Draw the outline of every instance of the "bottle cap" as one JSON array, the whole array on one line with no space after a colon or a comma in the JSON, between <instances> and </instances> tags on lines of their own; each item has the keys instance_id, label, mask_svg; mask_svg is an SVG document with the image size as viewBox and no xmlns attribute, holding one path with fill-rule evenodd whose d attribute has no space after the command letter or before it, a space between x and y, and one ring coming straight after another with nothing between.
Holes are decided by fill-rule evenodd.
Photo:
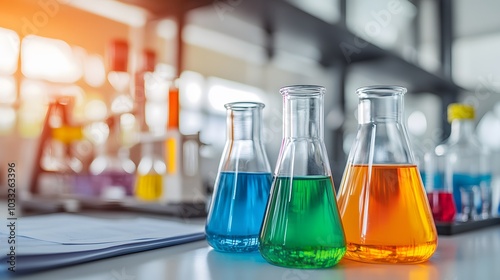
<instances>
[{"instance_id":1,"label":"bottle cap","mask_svg":"<svg viewBox=\"0 0 500 280\"><path fill-rule=\"evenodd\" d=\"M153 50L145 49L142 53L142 69L145 71L152 72L155 70L156 60L156 54Z\"/></svg>"},{"instance_id":2,"label":"bottle cap","mask_svg":"<svg viewBox=\"0 0 500 280\"><path fill-rule=\"evenodd\" d=\"M464 119L473 120L475 117L475 112L474 108L470 105L463 104L457 103L453 103L448 106L448 122L452 122L454 120L460 119Z\"/></svg>"},{"instance_id":3,"label":"bottle cap","mask_svg":"<svg viewBox=\"0 0 500 280\"><path fill-rule=\"evenodd\" d=\"M127 41L118 39L110 42L107 52L108 59L108 63L109 71L127 72L128 66L128 58L129 46Z\"/></svg>"}]
</instances>

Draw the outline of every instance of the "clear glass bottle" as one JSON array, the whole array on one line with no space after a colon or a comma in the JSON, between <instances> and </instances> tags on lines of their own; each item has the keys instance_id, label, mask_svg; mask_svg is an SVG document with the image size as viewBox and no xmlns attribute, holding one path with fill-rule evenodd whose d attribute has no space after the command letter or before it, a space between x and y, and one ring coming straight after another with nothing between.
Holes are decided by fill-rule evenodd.
<instances>
[{"instance_id":1,"label":"clear glass bottle","mask_svg":"<svg viewBox=\"0 0 500 280\"><path fill-rule=\"evenodd\" d=\"M440 144L435 150L425 154L425 176L426 180L424 182L427 193L428 200L430 205L434 220L437 222L442 222L449 223L454 221L456 216L456 209L453 194L453 189L451 185L444 183L445 161L445 156L444 151L447 149L446 144ZM422 176L423 180L424 176Z\"/></svg>"},{"instance_id":2,"label":"clear glass bottle","mask_svg":"<svg viewBox=\"0 0 500 280\"><path fill-rule=\"evenodd\" d=\"M457 212L456 220L461 221L467 221L477 219L484 219L490 217L491 213L491 168L486 150L481 146L474 133L474 124L475 112L472 106L464 104L453 103L448 106L448 121L451 122L451 133L448 139L444 141L441 145L437 146L435 150L436 155L442 158L444 162L444 188L453 193L453 197Z\"/></svg>"},{"instance_id":3,"label":"clear glass bottle","mask_svg":"<svg viewBox=\"0 0 500 280\"><path fill-rule=\"evenodd\" d=\"M65 195L73 191L72 182L76 174L71 165L71 161L68 155L68 147L64 143L54 137L53 139L49 139L45 145L40 163L42 170L47 171L40 175L40 177L38 189L41 194L50 196Z\"/></svg>"},{"instance_id":4,"label":"clear glass bottle","mask_svg":"<svg viewBox=\"0 0 500 280\"><path fill-rule=\"evenodd\" d=\"M319 268L330 267L338 263L345 253L345 238L341 221L338 210L330 167L324 141L324 116L323 101L325 88L320 86L298 85L285 87L280 89L284 101L283 116L283 126L284 134L268 204L260 235L260 244L259 249L264 259L273 264L286 267L305 268Z\"/></svg>"},{"instance_id":5,"label":"clear glass bottle","mask_svg":"<svg viewBox=\"0 0 500 280\"><path fill-rule=\"evenodd\" d=\"M107 53L110 72L108 74L108 80L114 89L115 92L110 105L111 112L115 114L120 114L134 111L134 100L130 93L130 84L131 78L129 73L127 72L128 68L128 63L129 45L127 41L121 40L114 40L108 45Z\"/></svg>"},{"instance_id":6,"label":"clear glass bottle","mask_svg":"<svg viewBox=\"0 0 500 280\"><path fill-rule=\"evenodd\" d=\"M120 142L116 134L120 131L119 124L115 120L110 128L109 123L101 122L95 123L86 128L89 139L95 146L96 155L89 166L90 180L90 188L83 188L83 186L79 186L79 194L86 196L96 196L104 199L117 200L133 195L135 165L129 157L129 152L127 148L119 146Z\"/></svg>"},{"instance_id":7,"label":"clear glass bottle","mask_svg":"<svg viewBox=\"0 0 500 280\"><path fill-rule=\"evenodd\" d=\"M165 177L164 188L166 191L164 195L164 200L170 203L182 203L188 200L185 194L191 195L188 190L191 186L187 185L183 186L182 173L183 149L182 136L179 129L180 119L180 110L179 89L175 78L170 84L168 91L168 113L167 134L167 138L164 143L164 158L167 165L167 174Z\"/></svg>"},{"instance_id":8,"label":"clear glass bottle","mask_svg":"<svg viewBox=\"0 0 500 280\"><path fill-rule=\"evenodd\" d=\"M135 165L129 157L129 153L127 149L122 148L118 150L118 157L112 154L104 153L94 159L90 166L90 171L92 175L92 184L96 195L104 199L115 200L122 199L127 196L131 196L133 193L135 174Z\"/></svg>"},{"instance_id":9,"label":"clear glass bottle","mask_svg":"<svg viewBox=\"0 0 500 280\"><path fill-rule=\"evenodd\" d=\"M265 104L250 102L236 102L225 105L227 112L227 138L225 148L220 163L218 175L216 179L214 193L209 211L205 230L208 243L216 250L228 252L243 252L256 251L258 247L258 238L271 185L272 177L270 167L261 137L262 110Z\"/></svg>"},{"instance_id":10,"label":"clear glass bottle","mask_svg":"<svg viewBox=\"0 0 500 280\"><path fill-rule=\"evenodd\" d=\"M403 96L407 90L403 87L391 86L372 86L358 89L358 130L356 140L351 148L338 196L339 209L345 231L347 242L346 258L364 262L381 263L416 263L425 261L431 257L437 246L437 235L434 222L416 163L410 147L406 125L402 122L403 110Z\"/></svg>"},{"instance_id":11,"label":"clear glass bottle","mask_svg":"<svg viewBox=\"0 0 500 280\"><path fill-rule=\"evenodd\" d=\"M137 176L135 188L135 195L139 200L150 201L158 201L161 199L163 192L163 177L166 173L166 165L161 156L157 156L162 153L155 150L155 143L152 141L142 143L141 159L137 168Z\"/></svg>"}]
</instances>

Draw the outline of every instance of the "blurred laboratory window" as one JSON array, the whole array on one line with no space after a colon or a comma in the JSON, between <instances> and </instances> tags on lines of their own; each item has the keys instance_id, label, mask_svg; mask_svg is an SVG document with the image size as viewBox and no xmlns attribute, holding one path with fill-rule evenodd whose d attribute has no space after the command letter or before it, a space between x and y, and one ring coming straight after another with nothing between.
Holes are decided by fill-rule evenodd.
<instances>
[{"instance_id":1,"label":"blurred laboratory window","mask_svg":"<svg viewBox=\"0 0 500 280\"><path fill-rule=\"evenodd\" d=\"M478 137L482 144L486 146L490 151L496 151L496 152L500 151L500 103L496 103L494 109L488 112L484 115L480 121L477 126L477 133Z\"/></svg>"},{"instance_id":2,"label":"blurred laboratory window","mask_svg":"<svg viewBox=\"0 0 500 280\"><path fill-rule=\"evenodd\" d=\"M323 20L332 24L338 23L340 17L339 0L310 0L306 1L296 0L286 0L301 9Z\"/></svg>"},{"instance_id":3,"label":"blurred laboratory window","mask_svg":"<svg viewBox=\"0 0 500 280\"><path fill-rule=\"evenodd\" d=\"M472 1L462 0L453 1L454 6L453 13L454 18L459 19L455 21L454 40L452 52L453 58L453 78L456 83L469 90L461 93L461 99L465 102L475 106L477 121L485 114L489 113L485 120L486 121L490 120L494 111L494 107L496 103L500 102L500 78L500 71L496 64L491 62L500 60L500 55L497 50L500 48L500 17L498 17L497 12L500 8L500 2L493 0Z\"/></svg>"},{"instance_id":4,"label":"blurred laboratory window","mask_svg":"<svg viewBox=\"0 0 500 280\"><path fill-rule=\"evenodd\" d=\"M406 55L416 53L415 44L415 33L417 32L413 23L417 15L418 9L413 3L407 0L396 1L390 0L375 0L369 1L356 0L352 1L347 1L347 26L357 35L366 40L386 49L392 50L403 56Z\"/></svg>"},{"instance_id":5,"label":"blurred laboratory window","mask_svg":"<svg viewBox=\"0 0 500 280\"><path fill-rule=\"evenodd\" d=\"M216 114L224 115L226 111L224 105L227 103L240 101L259 102L264 102L264 93L261 89L247 85L215 77L209 77L207 80L208 96L209 112Z\"/></svg>"},{"instance_id":6,"label":"blurred laboratory window","mask_svg":"<svg viewBox=\"0 0 500 280\"><path fill-rule=\"evenodd\" d=\"M497 83L493 83L492 78L500 76L500 69L496 63L483 63L486 61L496 61L500 60L500 53L496 50L500 49L500 31L495 33L485 34L480 36L457 38L454 43L453 50L453 58L454 62L453 67L454 80L463 87L474 89L481 83L489 83L489 86L493 86L496 90L500 90L497 78Z\"/></svg>"},{"instance_id":7,"label":"blurred laboratory window","mask_svg":"<svg viewBox=\"0 0 500 280\"><path fill-rule=\"evenodd\" d=\"M29 35L22 40L21 47L21 66L22 72L26 77L34 79L41 79L53 82L70 83L75 82L81 78L83 73L82 69L75 56L73 50L65 41L41 37L33 35Z\"/></svg>"}]
</instances>

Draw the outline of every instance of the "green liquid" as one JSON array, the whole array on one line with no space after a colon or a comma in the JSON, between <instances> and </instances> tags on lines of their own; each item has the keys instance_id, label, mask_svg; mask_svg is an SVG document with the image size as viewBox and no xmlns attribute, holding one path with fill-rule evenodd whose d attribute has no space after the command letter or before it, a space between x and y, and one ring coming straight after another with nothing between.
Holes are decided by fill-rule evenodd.
<instances>
[{"instance_id":1,"label":"green liquid","mask_svg":"<svg viewBox=\"0 0 500 280\"><path fill-rule=\"evenodd\" d=\"M265 217L260 235L260 244L259 249L264 259L273 264L281 266L299 268L323 268L333 266L339 262L346 252L346 244L342 224L338 210L331 177L323 176L308 176L306 177L279 177L274 179L273 185Z\"/></svg>"}]
</instances>

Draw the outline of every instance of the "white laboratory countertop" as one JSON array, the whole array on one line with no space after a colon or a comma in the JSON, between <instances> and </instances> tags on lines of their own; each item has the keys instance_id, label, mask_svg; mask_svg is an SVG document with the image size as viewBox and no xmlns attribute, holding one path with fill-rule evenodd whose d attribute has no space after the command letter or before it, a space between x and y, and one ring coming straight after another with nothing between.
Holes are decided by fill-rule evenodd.
<instances>
[{"instance_id":1,"label":"white laboratory countertop","mask_svg":"<svg viewBox=\"0 0 500 280\"><path fill-rule=\"evenodd\" d=\"M347 279L351 280L364 279L408 279L412 280L429 279L471 280L476 279L500 279L500 226L496 226L451 236L439 236L439 244L436 252L428 262L410 265L388 264L369 264L351 261L344 259L336 266L328 269L312 270L302 270L279 267L269 264L257 253L250 253L233 254L216 252L207 245L206 241L201 241L106 259L28 275L17 275L14 279L37 280L73 280L137 280L174 279L187 280L191 279L202 280L265 280L269 279L284 280L320 280L324 279L335 280Z\"/></svg>"}]
</instances>

